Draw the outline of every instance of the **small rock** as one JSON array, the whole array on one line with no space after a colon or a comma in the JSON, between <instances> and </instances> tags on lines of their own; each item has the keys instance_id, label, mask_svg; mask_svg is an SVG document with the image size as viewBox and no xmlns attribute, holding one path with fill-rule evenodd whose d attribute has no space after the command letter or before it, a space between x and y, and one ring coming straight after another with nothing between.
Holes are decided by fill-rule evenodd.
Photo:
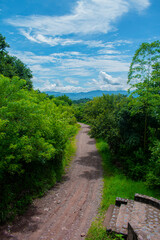
<instances>
[{"instance_id":1,"label":"small rock","mask_svg":"<svg viewBox=\"0 0 160 240\"><path fill-rule=\"evenodd\" d=\"M81 237L85 237L85 233L81 233Z\"/></svg>"},{"instance_id":2,"label":"small rock","mask_svg":"<svg viewBox=\"0 0 160 240\"><path fill-rule=\"evenodd\" d=\"M62 231L63 231L66 230L64 231L68 230L66 227L62 227Z\"/></svg>"},{"instance_id":3,"label":"small rock","mask_svg":"<svg viewBox=\"0 0 160 240\"><path fill-rule=\"evenodd\" d=\"M45 208L44 211L49 211L49 208Z\"/></svg>"},{"instance_id":4,"label":"small rock","mask_svg":"<svg viewBox=\"0 0 160 240\"><path fill-rule=\"evenodd\" d=\"M59 200L58 199L57 204L60 204L62 202Z\"/></svg>"},{"instance_id":5,"label":"small rock","mask_svg":"<svg viewBox=\"0 0 160 240\"><path fill-rule=\"evenodd\" d=\"M40 220L40 217L35 216L31 218L34 220Z\"/></svg>"}]
</instances>

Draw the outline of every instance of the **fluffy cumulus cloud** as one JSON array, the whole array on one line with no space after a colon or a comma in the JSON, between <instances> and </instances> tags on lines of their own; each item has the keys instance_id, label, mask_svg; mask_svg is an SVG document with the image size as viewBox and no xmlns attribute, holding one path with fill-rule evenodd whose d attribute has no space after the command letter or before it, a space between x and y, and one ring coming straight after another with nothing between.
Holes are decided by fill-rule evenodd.
<instances>
[{"instance_id":1,"label":"fluffy cumulus cloud","mask_svg":"<svg viewBox=\"0 0 160 240\"><path fill-rule=\"evenodd\" d=\"M93 79L88 82L87 82L85 86L75 86L75 81L72 82L68 79L69 84L67 85L63 85L62 81L56 79L54 80L52 79L44 81L42 85L39 89L42 91L51 91L68 93L71 92L86 92L96 90L110 91L114 91L127 90L128 88L126 81L127 80L120 77L115 78L108 74L104 72L100 72L98 78L98 80L94 79Z\"/></svg>"},{"instance_id":2,"label":"fluffy cumulus cloud","mask_svg":"<svg viewBox=\"0 0 160 240\"><path fill-rule=\"evenodd\" d=\"M124 90L128 90L127 81L126 77L114 77L107 73L103 71L100 71L99 74L98 79L92 79L92 80L88 82L90 89L95 90L97 89L102 90L111 91Z\"/></svg>"},{"instance_id":3,"label":"fluffy cumulus cloud","mask_svg":"<svg viewBox=\"0 0 160 240\"><path fill-rule=\"evenodd\" d=\"M42 87L38 88L42 91L48 91L63 92L67 93L68 91L68 93L71 92L85 92L89 90L79 86L68 85L64 86L60 80L54 80L56 81L50 80L52 81L47 80L47 82L46 80Z\"/></svg>"},{"instance_id":4,"label":"fluffy cumulus cloud","mask_svg":"<svg viewBox=\"0 0 160 240\"><path fill-rule=\"evenodd\" d=\"M102 71L101 71L99 75L99 76L102 80L104 82L111 85L120 85L120 82L118 81L119 79L118 78L114 78L110 75Z\"/></svg>"},{"instance_id":5,"label":"fluffy cumulus cloud","mask_svg":"<svg viewBox=\"0 0 160 240\"><path fill-rule=\"evenodd\" d=\"M39 43L46 43L54 46L59 44L63 45L67 45L72 44L81 43L81 40L77 40L60 38L60 36L64 36L70 34L82 34L103 33L107 33L113 30L115 22L121 17L132 9L136 10L141 11L147 8L150 4L150 0L105 0L79 0L76 4L71 13L67 15L61 16L42 16L36 15L25 17L16 17L11 19L7 19L8 23L17 27L18 27L23 35L30 40Z\"/></svg>"}]
</instances>

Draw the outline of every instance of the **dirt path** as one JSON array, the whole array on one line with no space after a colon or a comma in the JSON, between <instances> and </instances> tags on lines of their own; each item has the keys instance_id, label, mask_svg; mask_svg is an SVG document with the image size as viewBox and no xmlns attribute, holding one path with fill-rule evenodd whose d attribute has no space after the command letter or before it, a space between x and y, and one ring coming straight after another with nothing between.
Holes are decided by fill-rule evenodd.
<instances>
[{"instance_id":1,"label":"dirt path","mask_svg":"<svg viewBox=\"0 0 160 240\"><path fill-rule=\"evenodd\" d=\"M102 185L102 175L101 160L96 148L94 139L92 139L88 136L89 126L81 123L81 129L77 137L77 152L72 164L68 172L63 178L63 182L58 184L52 189L43 198L35 200L24 216L20 217L12 226L8 226L0 232L0 239L21 240L74 240L85 239L80 235L83 233L87 233L92 221L96 215L98 207L100 203Z\"/></svg>"}]
</instances>

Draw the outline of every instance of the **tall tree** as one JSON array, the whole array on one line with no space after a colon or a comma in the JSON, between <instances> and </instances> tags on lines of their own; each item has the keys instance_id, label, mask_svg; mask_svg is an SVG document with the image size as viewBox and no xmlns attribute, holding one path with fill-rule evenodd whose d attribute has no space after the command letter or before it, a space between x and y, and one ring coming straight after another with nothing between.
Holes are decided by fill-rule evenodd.
<instances>
[{"instance_id":1,"label":"tall tree","mask_svg":"<svg viewBox=\"0 0 160 240\"><path fill-rule=\"evenodd\" d=\"M131 63L129 72L128 77L128 82L131 86L130 89L133 89L132 96L135 95L136 97L133 101L134 104L133 111L142 111L144 114L144 149L146 149L147 138L148 120L148 115L152 112L153 114L153 107L158 105L157 104L157 97L159 100L159 96L157 94L159 93L160 71L159 73L160 65L160 41L156 41L152 43L142 43L138 50L136 51ZM155 95L152 94L154 93Z\"/></svg>"},{"instance_id":2,"label":"tall tree","mask_svg":"<svg viewBox=\"0 0 160 240\"><path fill-rule=\"evenodd\" d=\"M3 34L0 34L0 54L4 53L2 54L6 53L6 48L9 47L10 47L9 44L6 43L5 39L6 38L1 35Z\"/></svg>"},{"instance_id":3,"label":"tall tree","mask_svg":"<svg viewBox=\"0 0 160 240\"><path fill-rule=\"evenodd\" d=\"M19 59L15 57L9 55L6 49L6 48L10 47L8 43L6 43L5 38L0 33L0 74L1 74L7 77L12 78L13 76L17 76L22 79L25 79L27 88L29 89L33 88L31 78L32 80L32 73L30 69Z\"/></svg>"}]
</instances>

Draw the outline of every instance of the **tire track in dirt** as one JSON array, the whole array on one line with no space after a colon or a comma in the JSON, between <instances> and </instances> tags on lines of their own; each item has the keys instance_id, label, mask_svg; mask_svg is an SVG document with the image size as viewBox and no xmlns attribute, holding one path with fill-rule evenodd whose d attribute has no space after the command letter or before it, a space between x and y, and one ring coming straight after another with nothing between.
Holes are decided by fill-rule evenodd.
<instances>
[{"instance_id":1,"label":"tire track in dirt","mask_svg":"<svg viewBox=\"0 0 160 240\"><path fill-rule=\"evenodd\" d=\"M23 216L17 218L12 225L7 225L1 228L0 233L0 239L5 240L58 240L78 240L82 239L81 234L82 232L86 234L94 218L96 217L101 198L101 192L103 184L102 181L102 174L101 159L97 151L95 144L95 140L90 138L88 134L89 126L81 123L81 129L77 137L77 151L73 161L68 171L64 177L63 183L59 183L52 189L41 199L36 199Z\"/></svg>"}]
</instances>

